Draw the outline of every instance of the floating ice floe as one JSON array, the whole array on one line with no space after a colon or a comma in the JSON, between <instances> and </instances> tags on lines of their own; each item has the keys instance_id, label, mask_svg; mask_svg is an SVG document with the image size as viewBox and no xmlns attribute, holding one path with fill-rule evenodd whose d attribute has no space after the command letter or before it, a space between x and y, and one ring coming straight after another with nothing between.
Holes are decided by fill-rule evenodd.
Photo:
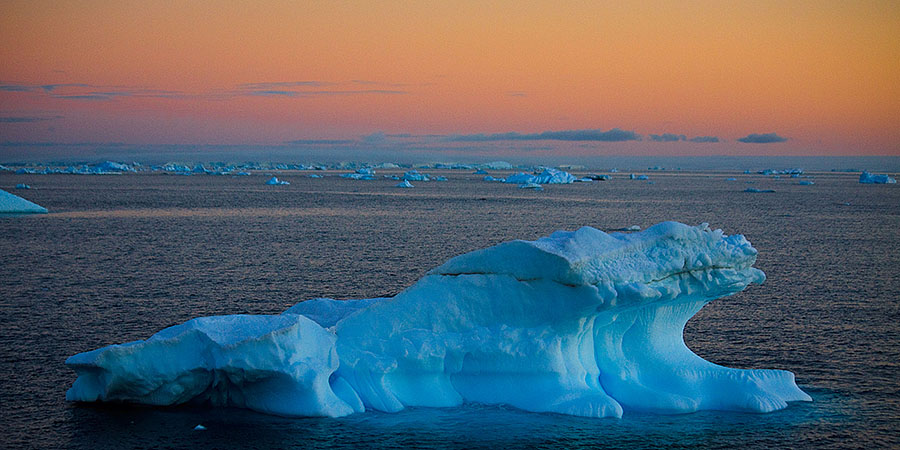
<instances>
[{"instance_id":1,"label":"floating ice floe","mask_svg":"<svg viewBox=\"0 0 900 450\"><path fill-rule=\"evenodd\" d=\"M477 175L487 175L488 173L488 172L482 169L478 169L472 174Z\"/></svg>"},{"instance_id":2,"label":"floating ice floe","mask_svg":"<svg viewBox=\"0 0 900 450\"><path fill-rule=\"evenodd\" d=\"M410 407L449 407L468 402L510 405L524 410L594 417L619 417L630 411L681 413L703 410L767 412L787 407L787 402L810 400L787 371L731 369L706 361L692 352L683 341L683 326L707 303L765 281L764 273L753 267L758 253L742 235L727 236L720 230L665 221L639 233L606 233L586 226L576 231L560 231L535 241L512 241L452 258L393 298L338 302L325 298L301 303L280 315L241 315L202 317L162 330L146 340L110 346L72 356L65 363L79 375L65 397L71 401L97 401L168 405L191 403L241 407L284 416L339 416L371 410L394 412Z\"/></svg>"},{"instance_id":3,"label":"floating ice floe","mask_svg":"<svg viewBox=\"0 0 900 450\"><path fill-rule=\"evenodd\" d=\"M609 175L593 174L589 174L584 177L595 181L605 181L610 179L611 178Z\"/></svg>"},{"instance_id":4,"label":"floating ice floe","mask_svg":"<svg viewBox=\"0 0 900 450\"><path fill-rule=\"evenodd\" d=\"M526 183L519 185L520 190L521 189L529 189L538 191L542 191L543 187L539 184L531 182L527 183Z\"/></svg>"},{"instance_id":5,"label":"floating ice floe","mask_svg":"<svg viewBox=\"0 0 900 450\"><path fill-rule=\"evenodd\" d=\"M813 180L802 180L798 181L797 185L813 185L815 184Z\"/></svg>"},{"instance_id":6,"label":"floating ice floe","mask_svg":"<svg viewBox=\"0 0 900 450\"><path fill-rule=\"evenodd\" d=\"M19 214L42 213L48 213L47 209L30 201L0 189L0 213Z\"/></svg>"},{"instance_id":7,"label":"floating ice floe","mask_svg":"<svg viewBox=\"0 0 900 450\"><path fill-rule=\"evenodd\" d=\"M629 179L634 180L647 180L650 178L646 175L636 175L633 173L629 175Z\"/></svg>"},{"instance_id":8,"label":"floating ice floe","mask_svg":"<svg viewBox=\"0 0 900 450\"><path fill-rule=\"evenodd\" d=\"M743 192L750 193L774 193L775 191L776 190L768 189L748 188L743 191Z\"/></svg>"},{"instance_id":9,"label":"floating ice floe","mask_svg":"<svg viewBox=\"0 0 900 450\"><path fill-rule=\"evenodd\" d=\"M896 184L897 180L885 174L873 174L866 171L863 171L859 179L859 183L866 184Z\"/></svg>"},{"instance_id":10,"label":"floating ice floe","mask_svg":"<svg viewBox=\"0 0 900 450\"><path fill-rule=\"evenodd\" d=\"M483 178L483 181L496 182L504 182L504 179L502 178L496 178L490 175L488 175Z\"/></svg>"},{"instance_id":11,"label":"floating ice floe","mask_svg":"<svg viewBox=\"0 0 900 450\"><path fill-rule=\"evenodd\" d=\"M780 170L772 169L767 169L761 170L756 173L766 175L799 175L804 173L804 170L800 168L791 168L789 169L784 169Z\"/></svg>"},{"instance_id":12,"label":"floating ice floe","mask_svg":"<svg viewBox=\"0 0 900 450\"><path fill-rule=\"evenodd\" d=\"M631 226L625 227L614 230L612 231L620 231L631 232L640 231L641 227L637 225L633 225Z\"/></svg>"},{"instance_id":13,"label":"floating ice floe","mask_svg":"<svg viewBox=\"0 0 900 450\"><path fill-rule=\"evenodd\" d=\"M291 184L287 181L281 180L274 176L264 183L267 185L287 185Z\"/></svg>"},{"instance_id":14,"label":"floating ice floe","mask_svg":"<svg viewBox=\"0 0 900 450\"><path fill-rule=\"evenodd\" d=\"M16 189L30 189L32 188L28 185L24 183L20 183L15 186Z\"/></svg>"},{"instance_id":15,"label":"floating ice floe","mask_svg":"<svg viewBox=\"0 0 900 450\"><path fill-rule=\"evenodd\" d=\"M401 188L413 188L414 186L407 180L403 180L394 187Z\"/></svg>"},{"instance_id":16,"label":"floating ice floe","mask_svg":"<svg viewBox=\"0 0 900 450\"><path fill-rule=\"evenodd\" d=\"M732 177L728 178L726 178L725 181L737 181L737 179Z\"/></svg>"}]
</instances>

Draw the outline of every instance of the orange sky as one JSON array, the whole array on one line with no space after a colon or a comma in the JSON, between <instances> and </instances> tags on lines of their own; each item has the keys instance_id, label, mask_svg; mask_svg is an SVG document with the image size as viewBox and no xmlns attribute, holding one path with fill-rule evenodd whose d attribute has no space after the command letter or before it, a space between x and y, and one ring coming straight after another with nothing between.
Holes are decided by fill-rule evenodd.
<instances>
[{"instance_id":1,"label":"orange sky","mask_svg":"<svg viewBox=\"0 0 900 450\"><path fill-rule=\"evenodd\" d=\"M582 2L474 1L470 2L124 1L3 1L0 8L0 142L120 142L128 144L276 144L295 139L358 139L373 132L452 135L514 132L524 134L553 130L628 130L642 137L639 142L588 142L608 153L689 154L900 155L900 2L808 2L760 1ZM718 143L654 142L651 134L719 137ZM739 137L773 132L787 141L761 144L738 142ZM544 144L575 152L571 143L550 140Z\"/></svg>"}]
</instances>

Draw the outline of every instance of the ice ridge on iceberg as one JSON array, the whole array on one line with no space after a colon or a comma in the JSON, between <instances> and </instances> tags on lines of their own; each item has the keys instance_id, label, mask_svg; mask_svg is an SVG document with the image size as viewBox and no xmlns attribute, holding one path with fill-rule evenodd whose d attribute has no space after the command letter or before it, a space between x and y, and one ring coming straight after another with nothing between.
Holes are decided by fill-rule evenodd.
<instances>
[{"instance_id":1,"label":"ice ridge on iceberg","mask_svg":"<svg viewBox=\"0 0 900 450\"><path fill-rule=\"evenodd\" d=\"M535 241L512 241L452 258L394 297L349 301L318 299L301 302L281 315L203 317L161 331L146 340L106 347L70 357L66 362L79 376L66 396L69 401L112 401L164 405L195 403L237 406L285 416L340 416L369 409L394 412L409 406L453 406L468 402L510 405L525 410L595 417L618 416L629 410L681 413L701 410L772 411L786 407L788 402L811 400L795 383L793 373L781 370L739 370L716 365L700 358L685 346L682 334L685 323L709 301L734 294L766 278L754 265L757 252L742 235L727 236L720 230L665 221L638 233L606 233L590 227L558 232Z\"/></svg>"}]
</instances>

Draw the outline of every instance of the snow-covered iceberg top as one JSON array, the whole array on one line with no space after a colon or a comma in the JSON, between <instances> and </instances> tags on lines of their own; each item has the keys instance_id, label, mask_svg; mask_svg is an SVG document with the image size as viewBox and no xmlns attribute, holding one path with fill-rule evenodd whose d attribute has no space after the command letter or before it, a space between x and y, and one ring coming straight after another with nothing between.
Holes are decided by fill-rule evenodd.
<instances>
[{"instance_id":1,"label":"snow-covered iceberg top","mask_svg":"<svg viewBox=\"0 0 900 450\"><path fill-rule=\"evenodd\" d=\"M703 360L688 349L681 338L684 324L708 302L765 280L762 272L752 267L758 254L742 235L727 236L720 230L666 222L637 233L606 233L589 227L556 233L534 241L512 241L452 258L393 298L347 301L317 299L299 303L281 315L205 317L163 330L146 340L106 347L70 357L67 362L79 375L66 397L72 401L110 401L164 405L194 403L241 407L288 416L340 416L369 409L392 412L411 406L452 406L467 402L511 405L529 411L544 411L593 417L618 416L632 410L680 413L707 409L765 412L787 407L787 402L811 400L795 384L793 374L782 370L734 370Z\"/></svg>"},{"instance_id":2,"label":"snow-covered iceberg top","mask_svg":"<svg viewBox=\"0 0 900 450\"><path fill-rule=\"evenodd\" d=\"M0 213L18 214L39 213L48 213L47 209L30 201L0 189Z\"/></svg>"}]
</instances>

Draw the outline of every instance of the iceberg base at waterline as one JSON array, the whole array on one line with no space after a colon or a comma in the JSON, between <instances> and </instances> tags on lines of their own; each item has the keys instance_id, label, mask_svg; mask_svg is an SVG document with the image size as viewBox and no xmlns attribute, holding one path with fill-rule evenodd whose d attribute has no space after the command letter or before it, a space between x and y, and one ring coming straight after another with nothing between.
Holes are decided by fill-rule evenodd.
<instances>
[{"instance_id":1,"label":"iceberg base at waterline","mask_svg":"<svg viewBox=\"0 0 900 450\"><path fill-rule=\"evenodd\" d=\"M69 401L88 402L100 401L164 405L192 403L241 407L284 416L339 416L371 410L395 412L411 406L448 407L470 402L508 405L530 411L593 417L620 417L629 411L684 413L701 410L768 412L784 408L792 401L810 401L789 371L731 369L703 360L685 345L682 334L686 322L711 300L738 293L751 284L764 282L764 273L752 267L758 253L742 235L728 236L703 224L696 227L666 221L637 233L606 233L590 227L558 232L535 241L512 241L452 258L394 297L359 300L314 299L302 302L279 315L243 315L202 317L160 331L147 340L109 346L72 356L66 362L79 376L66 394Z\"/></svg>"}]
</instances>

